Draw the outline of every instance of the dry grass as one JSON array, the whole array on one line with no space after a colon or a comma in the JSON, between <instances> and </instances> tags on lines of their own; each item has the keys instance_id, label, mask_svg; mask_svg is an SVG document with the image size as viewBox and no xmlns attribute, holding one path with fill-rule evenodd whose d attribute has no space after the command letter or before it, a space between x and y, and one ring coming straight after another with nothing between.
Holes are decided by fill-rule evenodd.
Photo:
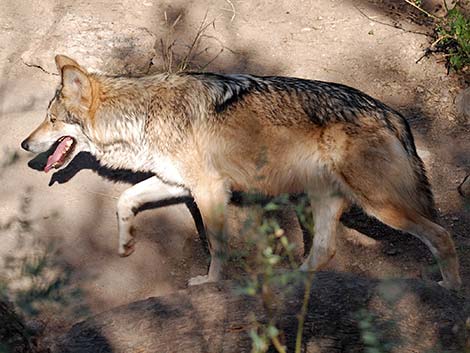
<instances>
[{"instance_id":1,"label":"dry grass","mask_svg":"<svg viewBox=\"0 0 470 353\"><path fill-rule=\"evenodd\" d=\"M171 73L187 71L191 69L196 69L199 71L203 71L221 55L226 48L222 44L219 39L214 36L206 34L207 30L211 27L215 30L215 23L217 18L208 21L208 13L206 12L198 27L194 36L190 43L186 45L185 54L179 58L176 52L176 47L179 41L175 37L176 29L182 18L182 14L180 14L171 23L165 11L164 16L165 23L168 29L167 34L160 41L160 45L163 63L163 71ZM219 51L208 60L201 65L194 64L203 54L207 54L211 47L203 44L203 39L211 39L217 41L220 46Z\"/></svg>"}]
</instances>

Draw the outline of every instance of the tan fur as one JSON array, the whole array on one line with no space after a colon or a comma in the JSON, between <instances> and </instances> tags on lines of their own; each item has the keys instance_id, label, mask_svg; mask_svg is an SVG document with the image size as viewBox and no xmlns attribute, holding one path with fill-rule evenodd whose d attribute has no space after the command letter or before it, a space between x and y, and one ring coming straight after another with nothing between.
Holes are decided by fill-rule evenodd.
<instances>
[{"instance_id":1,"label":"tan fur","mask_svg":"<svg viewBox=\"0 0 470 353\"><path fill-rule=\"evenodd\" d=\"M345 205L353 201L390 226L412 233L424 241L440 262L445 286L456 289L460 284L455 248L448 233L429 219L433 209L432 198L421 161L417 155L406 121L396 112L362 93L346 87L327 83L286 78L260 78L243 75L224 76L197 74L164 74L138 78L111 78L88 73L71 59L59 58L56 62L62 73L62 89L52 102L49 111L60 116L61 124L81 127L74 137L80 150L87 150L96 155L102 163L112 167L151 171L167 183L190 191L201 211L209 234L212 257L208 280L220 279L224 262L218 256L226 251L226 236L224 228L224 212L231 190L254 191L269 195L306 192L311 196L316 222L316 243L304 265L303 269L319 269L334 255L336 227ZM44 131L55 128L47 120L28 139L30 145L40 144ZM134 239L124 234L123 239ZM199 278L193 284L206 280Z\"/></svg>"}]
</instances>

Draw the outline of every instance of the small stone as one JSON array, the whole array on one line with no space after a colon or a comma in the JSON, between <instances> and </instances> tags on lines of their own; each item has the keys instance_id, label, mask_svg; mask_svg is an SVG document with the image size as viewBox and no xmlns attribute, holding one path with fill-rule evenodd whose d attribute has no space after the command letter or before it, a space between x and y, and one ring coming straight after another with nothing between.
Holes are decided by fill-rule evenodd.
<instances>
[{"instance_id":1,"label":"small stone","mask_svg":"<svg viewBox=\"0 0 470 353\"><path fill-rule=\"evenodd\" d=\"M470 88L466 88L466 89L460 92L457 96L455 100L457 111L460 117L466 120L470 120Z\"/></svg>"},{"instance_id":2,"label":"small stone","mask_svg":"<svg viewBox=\"0 0 470 353\"><path fill-rule=\"evenodd\" d=\"M26 322L26 326L31 334L34 336L41 335L44 331L46 327L46 325L43 321L34 319Z\"/></svg>"},{"instance_id":3,"label":"small stone","mask_svg":"<svg viewBox=\"0 0 470 353\"><path fill-rule=\"evenodd\" d=\"M463 197L468 198L470 199L470 175L467 175L459 186L458 189L459 192Z\"/></svg>"},{"instance_id":4,"label":"small stone","mask_svg":"<svg viewBox=\"0 0 470 353\"><path fill-rule=\"evenodd\" d=\"M417 148L417 152L419 156L423 161L426 164L430 164L432 161L432 156L430 152L429 151L422 148Z\"/></svg>"}]
</instances>

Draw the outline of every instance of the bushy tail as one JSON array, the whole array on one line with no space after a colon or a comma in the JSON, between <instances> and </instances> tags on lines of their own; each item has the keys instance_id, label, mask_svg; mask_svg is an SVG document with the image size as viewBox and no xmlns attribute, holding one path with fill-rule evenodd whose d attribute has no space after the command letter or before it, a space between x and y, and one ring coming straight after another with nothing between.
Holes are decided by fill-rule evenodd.
<instances>
[{"instance_id":1,"label":"bushy tail","mask_svg":"<svg viewBox=\"0 0 470 353\"><path fill-rule=\"evenodd\" d=\"M428 218L432 220L436 219L437 213L433 195L423 162L417 153L417 152L412 133L409 125L405 118L401 114L394 112L393 116L389 120L397 137L403 145L410 159L410 161L416 180L416 192L418 199L416 200L421 213Z\"/></svg>"}]
</instances>

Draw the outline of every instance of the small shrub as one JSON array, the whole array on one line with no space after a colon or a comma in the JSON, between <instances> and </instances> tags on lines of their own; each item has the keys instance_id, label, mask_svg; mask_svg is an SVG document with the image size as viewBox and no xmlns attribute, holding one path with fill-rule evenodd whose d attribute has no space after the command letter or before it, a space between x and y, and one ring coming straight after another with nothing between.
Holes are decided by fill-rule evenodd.
<instances>
[{"instance_id":1,"label":"small shrub","mask_svg":"<svg viewBox=\"0 0 470 353\"><path fill-rule=\"evenodd\" d=\"M288 207L290 203L288 195L282 195L263 205L259 206L249 215L249 219L245 222L246 228L254 228L254 232L250 232L245 229L242 233L248 234L246 240L255 255L254 263L245 262L245 270L251 275L238 290L240 294L261 298L266 315L261 323L260 318L253 317L253 327L249 332L252 342L252 353L265 353L272 347L279 353L287 353L284 343L283 332L276 327L278 315L277 310L278 306L276 292L286 293L293 288L293 284L303 280L306 288L304 302L301 311L298 315L298 332L295 352L300 352L304 320L310 295L310 285L313 275L302 272L297 269L299 265L294 258L295 244L290 243L284 231L280 226L274 214L280 207ZM297 199L294 209L301 224L308 230L313 229L311 211L306 197ZM279 272L279 265L288 263L289 271Z\"/></svg>"},{"instance_id":2,"label":"small shrub","mask_svg":"<svg viewBox=\"0 0 470 353\"><path fill-rule=\"evenodd\" d=\"M457 7L448 12L447 17L437 26L438 42L436 46L437 50L446 54L448 67L456 71L459 71L470 64L470 19L465 16Z\"/></svg>"}]
</instances>

